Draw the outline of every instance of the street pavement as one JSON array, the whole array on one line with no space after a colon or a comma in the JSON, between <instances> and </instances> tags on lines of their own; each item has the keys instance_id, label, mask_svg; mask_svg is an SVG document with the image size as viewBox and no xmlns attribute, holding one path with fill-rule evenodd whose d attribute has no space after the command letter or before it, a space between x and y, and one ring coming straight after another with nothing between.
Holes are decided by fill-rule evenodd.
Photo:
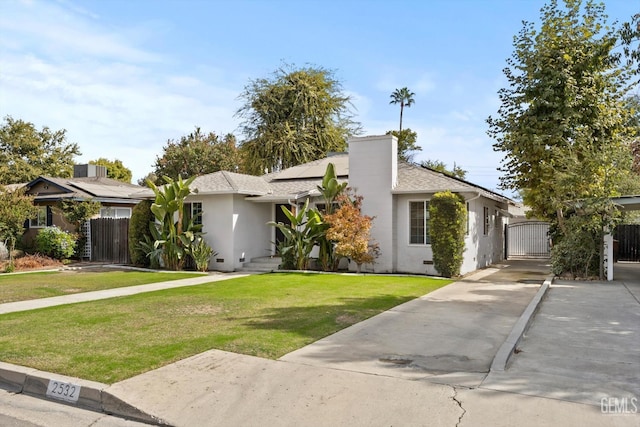
<instances>
[{"instance_id":1,"label":"street pavement","mask_svg":"<svg viewBox=\"0 0 640 427\"><path fill-rule=\"evenodd\" d=\"M631 279L609 283L585 282L557 282L550 287L533 322L504 371L490 371L493 358L550 271L545 261L523 261L517 260L482 271L289 354L277 361L212 350L106 387L105 392L165 424L179 426L492 426L640 426L640 418L631 403L640 396L638 373L640 324L637 293L640 276L632 272ZM6 420L30 422L15 426L85 426L94 425L119 427L122 420L69 418L69 422L44 423L30 416L29 404L21 402L18 408L0 392L0 425ZM60 411L78 409L60 404ZM610 405L602 410L602 398Z\"/></svg>"}]
</instances>

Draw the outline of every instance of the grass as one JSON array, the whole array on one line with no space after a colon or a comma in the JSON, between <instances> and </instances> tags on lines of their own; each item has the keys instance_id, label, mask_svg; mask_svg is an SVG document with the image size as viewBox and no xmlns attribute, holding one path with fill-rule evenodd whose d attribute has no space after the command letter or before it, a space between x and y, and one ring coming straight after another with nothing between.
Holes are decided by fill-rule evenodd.
<instances>
[{"instance_id":1,"label":"grass","mask_svg":"<svg viewBox=\"0 0 640 427\"><path fill-rule=\"evenodd\" d=\"M0 315L0 360L11 363L106 383L113 383L211 349L217 349L274 359L378 313L446 285L451 281L418 277L301 274L277 274L257 275L183 288L179 288L113 299Z\"/></svg>"},{"instance_id":2,"label":"grass","mask_svg":"<svg viewBox=\"0 0 640 427\"><path fill-rule=\"evenodd\" d=\"M133 271L86 272L74 270L69 271L30 273L11 275L0 275L0 303L4 303L59 296L84 292L154 283L201 276L201 274L193 273L176 273Z\"/></svg>"}]
</instances>

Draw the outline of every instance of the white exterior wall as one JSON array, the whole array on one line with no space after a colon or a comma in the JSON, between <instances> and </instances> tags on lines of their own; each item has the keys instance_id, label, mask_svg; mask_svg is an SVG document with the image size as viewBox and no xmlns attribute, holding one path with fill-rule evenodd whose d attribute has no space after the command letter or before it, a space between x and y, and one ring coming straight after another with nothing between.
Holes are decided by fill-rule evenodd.
<instances>
[{"instance_id":1,"label":"white exterior wall","mask_svg":"<svg viewBox=\"0 0 640 427\"><path fill-rule=\"evenodd\" d=\"M218 254L212 257L209 266L210 270L230 272L242 267L243 263L240 258L245 258L245 262L249 262L251 258L271 255L271 227L266 224L272 219L273 204L267 203L256 203L247 201L243 195L221 194L219 195L195 195L186 200L190 202L202 202L203 213L202 218L204 239Z\"/></svg>"},{"instance_id":2,"label":"white exterior wall","mask_svg":"<svg viewBox=\"0 0 640 427\"><path fill-rule=\"evenodd\" d=\"M463 256L463 262L461 266L461 274L466 274L494 263L498 262L502 259L503 245L503 217L497 218L497 224L492 217L495 213L495 202L485 198L473 199L473 195L464 194L469 201L468 224L468 232L465 238L465 250ZM397 271L404 273L439 275L432 264L433 256L431 245L418 245L409 243L410 220L409 211L409 202L431 200L432 194L423 194L397 195L397 226L396 230L397 240ZM483 236L483 209L486 205L490 210L491 227L487 236Z\"/></svg>"},{"instance_id":3,"label":"white exterior wall","mask_svg":"<svg viewBox=\"0 0 640 427\"><path fill-rule=\"evenodd\" d=\"M402 273L438 275L432 263L433 259L432 246L428 245L410 244L410 220L409 203L412 201L423 201L431 199L431 194L424 194L396 195L397 217L396 235L397 237L397 271Z\"/></svg>"},{"instance_id":4,"label":"white exterior wall","mask_svg":"<svg viewBox=\"0 0 640 427\"><path fill-rule=\"evenodd\" d=\"M465 238L465 248L461 270L461 274L466 274L479 268L478 257L479 248L482 231L482 221L483 205L480 199L471 200L474 198L470 197L468 203L468 232Z\"/></svg>"},{"instance_id":5,"label":"white exterior wall","mask_svg":"<svg viewBox=\"0 0 640 427\"><path fill-rule=\"evenodd\" d=\"M235 195L233 198L233 222L234 244L233 260L235 269L240 269L243 265L242 258L248 263L252 258L272 255L273 227L266 224L271 221L273 216L273 204L269 203L257 203L245 200L245 196Z\"/></svg>"},{"instance_id":6,"label":"white exterior wall","mask_svg":"<svg viewBox=\"0 0 640 427\"><path fill-rule=\"evenodd\" d=\"M508 222L508 218L503 215L499 210L495 201L483 197L470 201L469 233L465 241L466 247L463 265L460 273L465 274L480 268L484 268L492 264L501 262L504 258L504 225ZM486 235L484 233L484 209L486 206L489 211L489 229Z\"/></svg>"},{"instance_id":7,"label":"white exterior wall","mask_svg":"<svg viewBox=\"0 0 640 427\"><path fill-rule=\"evenodd\" d=\"M200 196L196 195L192 198L190 198L186 201L201 201L203 210L202 219L204 238L208 245L219 254L212 257L209 266L209 270L224 271L234 271L234 265L233 261L234 257L233 220L233 195L216 195ZM219 263L218 260L224 260Z\"/></svg>"},{"instance_id":8,"label":"white exterior wall","mask_svg":"<svg viewBox=\"0 0 640 427\"><path fill-rule=\"evenodd\" d=\"M369 265L363 265L363 271L374 271L380 273L392 272L396 270L394 263L395 255L395 229L394 198L391 192L397 182L397 139L391 135L354 138L349 141L349 186L355 190L357 194L363 196L362 212L366 215L375 216L371 232L372 239L378 243L380 248L380 255L373 266Z\"/></svg>"}]
</instances>

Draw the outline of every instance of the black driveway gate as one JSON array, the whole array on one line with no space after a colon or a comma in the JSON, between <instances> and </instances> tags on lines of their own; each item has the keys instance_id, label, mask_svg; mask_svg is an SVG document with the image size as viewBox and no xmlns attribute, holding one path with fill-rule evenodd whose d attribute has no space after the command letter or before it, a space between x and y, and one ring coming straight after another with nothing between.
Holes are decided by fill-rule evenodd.
<instances>
[{"instance_id":1,"label":"black driveway gate","mask_svg":"<svg viewBox=\"0 0 640 427\"><path fill-rule=\"evenodd\" d=\"M623 224L616 227L614 234L614 257L616 261L623 261L640 262L640 224L633 224L629 225Z\"/></svg>"}]
</instances>

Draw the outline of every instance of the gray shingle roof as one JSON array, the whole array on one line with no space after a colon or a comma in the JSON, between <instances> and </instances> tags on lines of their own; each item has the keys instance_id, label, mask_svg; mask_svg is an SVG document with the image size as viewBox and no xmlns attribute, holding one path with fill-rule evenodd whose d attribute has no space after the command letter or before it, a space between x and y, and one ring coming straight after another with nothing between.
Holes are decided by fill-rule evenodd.
<instances>
[{"instance_id":1,"label":"gray shingle roof","mask_svg":"<svg viewBox=\"0 0 640 427\"><path fill-rule=\"evenodd\" d=\"M233 193L251 195L265 195L272 191L268 183L261 177L248 175L225 171L221 171L201 176L196 178L190 187L193 190L197 190L199 194L217 194Z\"/></svg>"},{"instance_id":2,"label":"gray shingle roof","mask_svg":"<svg viewBox=\"0 0 640 427\"><path fill-rule=\"evenodd\" d=\"M318 196L317 186L321 184L327 166L330 162L335 164L337 174L341 182L347 181L348 170L348 153L340 153L319 160L261 176L254 176L225 171L221 171L197 177L191 186L192 191L197 189L198 194L243 194L249 196L251 200L261 202L295 200L309 195ZM398 182L392 193L431 193L448 190L455 192L474 192L495 200L508 201L505 197L484 188L427 168L399 161L398 166ZM144 192L147 197L152 197L153 193L149 190Z\"/></svg>"},{"instance_id":3,"label":"gray shingle roof","mask_svg":"<svg viewBox=\"0 0 640 427\"><path fill-rule=\"evenodd\" d=\"M116 199L120 200L125 199L137 199L131 195L144 188L134 184L130 184L104 177L59 178L47 177L39 177L25 185L30 188L39 182L44 181L50 182L60 188L60 192L37 195L35 200L57 200L61 198L86 199L97 199L101 200Z\"/></svg>"},{"instance_id":4,"label":"gray shingle roof","mask_svg":"<svg viewBox=\"0 0 640 427\"><path fill-rule=\"evenodd\" d=\"M434 170L405 162L398 161L398 182L392 193L433 193L448 190L454 192L473 192L478 193L485 197L504 202L508 201L508 198L477 185L468 182L461 179L455 178Z\"/></svg>"}]
</instances>

